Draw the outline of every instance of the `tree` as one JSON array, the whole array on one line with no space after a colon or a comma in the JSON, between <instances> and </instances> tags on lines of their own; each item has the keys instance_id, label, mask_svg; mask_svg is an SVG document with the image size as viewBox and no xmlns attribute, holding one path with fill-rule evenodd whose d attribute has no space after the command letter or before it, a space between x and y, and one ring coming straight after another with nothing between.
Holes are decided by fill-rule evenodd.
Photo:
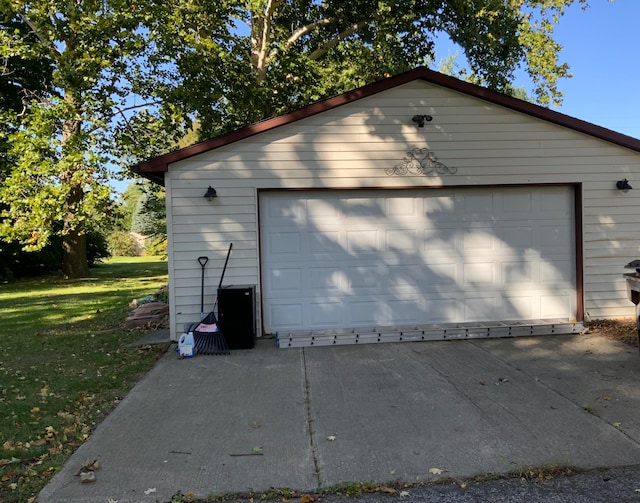
<instances>
[{"instance_id":1,"label":"tree","mask_svg":"<svg viewBox=\"0 0 640 503\"><path fill-rule=\"evenodd\" d=\"M160 238L166 236L166 225L165 192L163 188L146 181L140 185L141 194L137 202L135 210L132 216L130 231L139 233L148 238Z\"/></svg>"},{"instance_id":2,"label":"tree","mask_svg":"<svg viewBox=\"0 0 640 503\"><path fill-rule=\"evenodd\" d=\"M86 234L111 214L111 191L107 183L110 174L108 165L122 158L113 143L119 129L131 119L129 112L143 106L128 101L135 95L153 100L153 77L161 60L154 55L150 37L163 22L162 17L156 17L153 2L123 2L119 0L55 1L42 0L28 1L0 0L0 10L8 20L15 20L29 27L28 34L2 26L0 34L1 55L8 58L46 58L54 67L51 92L31 102L29 109L22 114L5 110L2 119L18 126L7 138L9 155L14 164L0 186L0 199L4 205L1 211L0 233L6 240L22 242L26 250L41 250L56 233L62 235L63 271L69 277L88 276ZM137 155L154 154L162 151L152 132L157 131L166 138L179 133L179 129L166 114L172 107L165 103L162 117L142 113L134 118L137 126L144 124L147 142Z\"/></svg>"},{"instance_id":3,"label":"tree","mask_svg":"<svg viewBox=\"0 0 640 503\"><path fill-rule=\"evenodd\" d=\"M499 91L507 90L517 68L524 65L535 85L535 100L541 104L560 103L562 96L557 85L559 79L569 76L567 64L559 62L558 55L561 48L553 39L553 30L565 8L574 3L586 4L586 0L383 0L375 2L367 0L252 0L245 2L230 2L228 22L222 26L217 19L213 28L207 24L215 17L207 5L189 2L188 16L178 8L171 23L174 34L165 41L181 78L179 85L165 88L167 101L183 104L200 119L202 138L210 137L401 72L433 60L436 36L448 36L459 45L466 58L470 73L485 85Z\"/></svg>"},{"instance_id":4,"label":"tree","mask_svg":"<svg viewBox=\"0 0 640 503\"><path fill-rule=\"evenodd\" d=\"M63 235L64 273L74 277L87 275L86 233L111 213L110 191L106 183L110 165L131 163L166 151L197 119L201 137L210 137L386 77L425 63L433 57L435 36L446 34L462 48L471 72L493 89L505 90L519 65L524 65L536 84L536 100L544 105L562 99L556 81L569 75L567 65L558 61L559 46L552 40L553 28L566 7L584 0L307 0L146 0L0 0L0 13L29 27L28 34L1 26L0 57L45 58L53 64L52 91L31 104L24 114L5 112L1 118L19 127L7 137L13 166L0 187L1 212L0 237L22 242L26 249L38 250L57 233Z\"/></svg>"}]
</instances>

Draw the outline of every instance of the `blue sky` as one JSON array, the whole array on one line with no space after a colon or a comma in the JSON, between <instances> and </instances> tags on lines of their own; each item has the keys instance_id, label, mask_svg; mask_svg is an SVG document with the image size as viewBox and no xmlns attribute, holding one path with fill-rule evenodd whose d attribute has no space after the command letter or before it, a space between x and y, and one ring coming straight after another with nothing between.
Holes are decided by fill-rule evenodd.
<instances>
[{"instance_id":1,"label":"blue sky","mask_svg":"<svg viewBox=\"0 0 640 503\"><path fill-rule=\"evenodd\" d=\"M564 94L563 106L552 108L557 111L640 139L640 63L638 53L640 46L640 0L589 0L589 8L583 11L579 5L572 6L561 19L555 31L555 38L564 48L560 59L569 63L573 77L560 81L559 88ZM527 85L523 80L515 85Z\"/></svg>"}]
</instances>

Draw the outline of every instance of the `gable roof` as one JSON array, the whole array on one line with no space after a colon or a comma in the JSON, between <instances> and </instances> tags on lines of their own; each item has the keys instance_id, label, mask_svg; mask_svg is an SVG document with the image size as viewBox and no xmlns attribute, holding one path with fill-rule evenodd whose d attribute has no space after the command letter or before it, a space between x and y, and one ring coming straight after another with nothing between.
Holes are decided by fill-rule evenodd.
<instances>
[{"instance_id":1,"label":"gable roof","mask_svg":"<svg viewBox=\"0 0 640 503\"><path fill-rule=\"evenodd\" d=\"M422 80L490 102L603 140L640 152L640 140L576 118L473 84L452 77L423 67L418 68L312 104L280 116L274 117L155 158L141 162L132 167L133 171L159 184L164 184L164 173L168 171L168 165L252 136L340 106L416 80Z\"/></svg>"}]
</instances>

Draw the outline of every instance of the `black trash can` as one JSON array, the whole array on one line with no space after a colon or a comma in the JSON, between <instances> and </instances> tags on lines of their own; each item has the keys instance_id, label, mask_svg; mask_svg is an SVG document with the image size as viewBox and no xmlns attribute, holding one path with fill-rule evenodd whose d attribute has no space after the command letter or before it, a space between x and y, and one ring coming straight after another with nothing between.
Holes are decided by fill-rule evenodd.
<instances>
[{"instance_id":1,"label":"black trash can","mask_svg":"<svg viewBox=\"0 0 640 503\"><path fill-rule=\"evenodd\" d=\"M218 288L218 324L230 349L252 349L255 345L256 335L256 318L255 285L231 285Z\"/></svg>"}]
</instances>

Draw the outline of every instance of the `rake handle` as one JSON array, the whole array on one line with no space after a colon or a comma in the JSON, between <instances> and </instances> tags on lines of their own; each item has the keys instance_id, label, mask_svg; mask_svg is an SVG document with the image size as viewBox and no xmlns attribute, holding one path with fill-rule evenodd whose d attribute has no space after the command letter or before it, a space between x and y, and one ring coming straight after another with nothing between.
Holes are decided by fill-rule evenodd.
<instances>
[{"instance_id":1,"label":"rake handle","mask_svg":"<svg viewBox=\"0 0 640 503\"><path fill-rule=\"evenodd\" d=\"M201 272L202 270L201 277L201 313L200 317L202 321L204 313L204 287L205 271L205 267L209 260L207 256L202 256L197 259L201 267Z\"/></svg>"}]
</instances>

